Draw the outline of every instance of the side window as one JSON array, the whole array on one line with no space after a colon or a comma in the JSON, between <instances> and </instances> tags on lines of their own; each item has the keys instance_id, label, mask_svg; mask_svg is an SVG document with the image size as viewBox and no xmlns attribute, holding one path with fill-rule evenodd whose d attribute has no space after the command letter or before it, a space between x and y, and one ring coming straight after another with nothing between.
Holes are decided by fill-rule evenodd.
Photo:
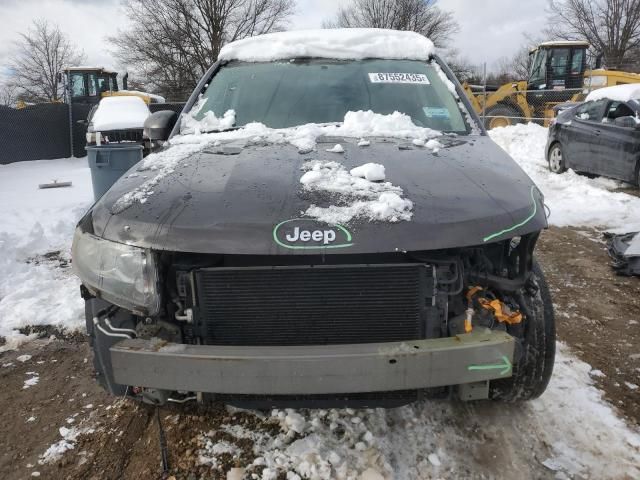
<instances>
[{"instance_id":1,"label":"side window","mask_svg":"<svg viewBox=\"0 0 640 480\"><path fill-rule=\"evenodd\" d=\"M570 49L555 49L552 54L551 65L553 77L558 77L566 75L569 61L569 57Z\"/></svg>"},{"instance_id":2,"label":"side window","mask_svg":"<svg viewBox=\"0 0 640 480\"><path fill-rule=\"evenodd\" d=\"M87 95L84 80L84 73L71 73L70 85L71 93L72 97L82 97Z\"/></svg>"},{"instance_id":3,"label":"side window","mask_svg":"<svg viewBox=\"0 0 640 480\"><path fill-rule=\"evenodd\" d=\"M618 118L626 117L630 116L635 117L634 111L625 103L617 101L611 101L607 107L605 115L603 121L605 123L612 123Z\"/></svg>"},{"instance_id":4,"label":"side window","mask_svg":"<svg viewBox=\"0 0 640 480\"><path fill-rule=\"evenodd\" d=\"M88 84L89 96L96 96L97 94L96 88L97 80L97 76L95 73L92 73L88 74Z\"/></svg>"},{"instance_id":5,"label":"side window","mask_svg":"<svg viewBox=\"0 0 640 480\"><path fill-rule=\"evenodd\" d=\"M544 82L545 78L545 69L544 67L546 63L547 54L546 50L538 50L533 61L531 72L530 81L532 83L540 82Z\"/></svg>"},{"instance_id":6,"label":"side window","mask_svg":"<svg viewBox=\"0 0 640 480\"><path fill-rule=\"evenodd\" d=\"M587 102L576 110L576 118L586 121L596 122L600 122L603 116L602 113L604 103L603 99L598 101Z\"/></svg>"},{"instance_id":7,"label":"side window","mask_svg":"<svg viewBox=\"0 0 640 480\"><path fill-rule=\"evenodd\" d=\"M573 56L571 68L571 74L581 74L583 70L582 69L583 61L584 63L585 50L575 50Z\"/></svg>"},{"instance_id":8,"label":"side window","mask_svg":"<svg viewBox=\"0 0 640 480\"><path fill-rule=\"evenodd\" d=\"M109 78L107 77L99 77L98 80L99 92L101 93L108 92L110 89L109 82Z\"/></svg>"}]
</instances>

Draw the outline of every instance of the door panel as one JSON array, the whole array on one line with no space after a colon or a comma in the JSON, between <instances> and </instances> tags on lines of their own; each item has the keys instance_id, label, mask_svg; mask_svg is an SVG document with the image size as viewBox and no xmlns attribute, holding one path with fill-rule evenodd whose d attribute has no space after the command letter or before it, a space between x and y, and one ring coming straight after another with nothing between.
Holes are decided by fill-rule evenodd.
<instances>
[{"instance_id":1,"label":"door panel","mask_svg":"<svg viewBox=\"0 0 640 480\"><path fill-rule=\"evenodd\" d=\"M640 132L634 128L626 128L615 125L615 119L626 116L632 116L636 114L631 107L622 102L611 101L607 106L603 123L600 128L601 132L597 149L597 173L606 176L626 181L635 181L635 172L640 142Z\"/></svg>"},{"instance_id":2,"label":"door panel","mask_svg":"<svg viewBox=\"0 0 640 480\"><path fill-rule=\"evenodd\" d=\"M565 153L567 157L567 166L577 171L591 173L596 173L596 168L599 143L599 138L602 132L601 127L606 101L598 101L596 102L588 102L577 109L571 124L567 127L568 131L568 140L565 146Z\"/></svg>"},{"instance_id":3,"label":"door panel","mask_svg":"<svg viewBox=\"0 0 640 480\"><path fill-rule=\"evenodd\" d=\"M595 173L597 151L602 122L606 101L600 100L596 102L588 102L578 108L571 123L567 128L569 137L566 145L564 145L567 158L567 166L579 172Z\"/></svg>"}]
</instances>

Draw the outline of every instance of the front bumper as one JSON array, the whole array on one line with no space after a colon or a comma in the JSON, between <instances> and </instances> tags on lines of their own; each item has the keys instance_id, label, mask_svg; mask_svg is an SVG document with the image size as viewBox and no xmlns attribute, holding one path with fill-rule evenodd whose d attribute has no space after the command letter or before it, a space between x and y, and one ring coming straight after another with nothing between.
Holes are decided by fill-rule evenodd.
<instances>
[{"instance_id":1,"label":"front bumper","mask_svg":"<svg viewBox=\"0 0 640 480\"><path fill-rule=\"evenodd\" d=\"M110 350L114 376L117 384L162 390L243 395L310 395L397 391L473 383L509 377L514 353L514 338L504 332L478 329L472 333L447 338L402 342L369 344L272 347L246 347L173 344L160 345L157 341L141 340L124 340L112 346Z\"/></svg>"}]
</instances>

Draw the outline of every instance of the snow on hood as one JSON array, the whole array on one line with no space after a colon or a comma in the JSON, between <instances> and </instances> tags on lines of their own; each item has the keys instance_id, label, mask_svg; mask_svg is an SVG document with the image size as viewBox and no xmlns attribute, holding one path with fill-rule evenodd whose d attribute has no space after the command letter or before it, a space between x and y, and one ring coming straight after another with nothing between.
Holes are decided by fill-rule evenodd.
<instances>
[{"instance_id":1,"label":"snow on hood","mask_svg":"<svg viewBox=\"0 0 640 480\"><path fill-rule=\"evenodd\" d=\"M312 161L305 164L302 168L307 172L299 179L305 190L313 192L322 192L337 194L337 204L325 208L312 205L305 211L304 215L332 225L339 224L346 224L356 217L363 218L373 221L386 221L394 223L400 221L409 221L412 216L413 203L409 200L402 198L403 190L389 182L374 181L364 178L368 172L375 178L384 180L384 167L380 165L369 163L348 172L343 165L336 162L330 162Z\"/></svg>"},{"instance_id":2,"label":"snow on hood","mask_svg":"<svg viewBox=\"0 0 640 480\"><path fill-rule=\"evenodd\" d=\"M382 29L326 29L279 32L247 38L228 44L221 49L219 56L220 61L237 60L248 62L261 62L304 57L355 60L370 58L420 60L427 60L436 51L433 42L420 34L413 32Z\"/></svg>"},{"instance_id":3,"label":"snow on hood","mask_svg":"<svg viewBox=\"0 0 640 480\"><path fill-rule=\"evenodd\" d=\"M615 101L626 102L633 100L640 101L640 83L635 84L629 84L603 88L593 91L587 96L586 101L594 101L603 99L607 99Z\"/></svg>"},{"instance_id":4,"label":"snow on hood","mask_svg":"<svg viewBox=\"0 0 640 480\"><path fill-rule=\"evenodd\" d=\"M243 141L246 146L270 144L290 144L296 147L301 154L309 153L315 149L317 138L323 136L351 137L355 138L370 137L389 137L403 139L417 139L419 144L435 152L442 147L441 143L428 141L443 135L438 131L413 125L410 116L397 112L387 116L370 111L347 112L342 124L336 125L309 124L285 129L272 129L260 123L250 123L237 130L223 132L184 134L171 138L169 147L159 152L151 154L138 164L137 172L151 172L150 178L133 190L122 196L112 207L112 213L120 213L135 203L145 203L163 177L172 173L180 162L210 145L219 145L225 142ZM201 132L210 127L219 129L228 125L235 113L231 110L221 119L216 117L213 113L202 120L189 119L189 131Z\"/></svg>"},{"instance_id":5,"label":"snow on hood","mask_svg":"<svg viewBox=\"0 0 640 480\"><path fill-rule=\"evenodd\" d=\"M107 97L101 100L95 113L91 121L93 131L103 132L107 131L129 129L142 129L145 121L150 114L148 107L140 97L134 96L114 96L112 97Z\"/></svg>"}]
</instances>

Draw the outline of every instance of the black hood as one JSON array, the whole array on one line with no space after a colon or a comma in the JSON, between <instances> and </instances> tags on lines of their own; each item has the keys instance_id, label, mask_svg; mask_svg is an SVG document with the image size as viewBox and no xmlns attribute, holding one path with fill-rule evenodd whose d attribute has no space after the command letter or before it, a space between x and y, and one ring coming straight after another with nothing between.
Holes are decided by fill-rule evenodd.
<instances>
[{"instance_id":1,"label":"black hood","mask_svg":"<svg viewBox=\"0 0 640 480\"><path fill-rule=\"evenodd\" d=\"M93 229L96 234L110 240L158 250L200 253L269 255L273 254L320 253L328 248L334 253L350 254L429 250L480 245L540 230L547 226L541 195L531 180L511 158L487 136L450 137L440 141L446 146L437 153L396 140L372 139L369 147L358 147L354 139L339 139L345 150L344 155L325 151L337 142L318 143L317 151L302 155L292 145L272 145L222 149L206 148L181 162L174 172L160 180L145 203L136 203L114 215L114 202L146 180L140 176L125 176L92 208ZM349 169L371 162L385 165L387 181L403 189L405 197L413 202L413 219L394 223L355 219L348 224L336 227L309 219L297 220L312 203L327 206L332 204L331 197L321 198L303 191L300 181L303 164L312 160L337 161ZM305 242L296 238L306 230Z\"/></svg>"}]
</instances>

